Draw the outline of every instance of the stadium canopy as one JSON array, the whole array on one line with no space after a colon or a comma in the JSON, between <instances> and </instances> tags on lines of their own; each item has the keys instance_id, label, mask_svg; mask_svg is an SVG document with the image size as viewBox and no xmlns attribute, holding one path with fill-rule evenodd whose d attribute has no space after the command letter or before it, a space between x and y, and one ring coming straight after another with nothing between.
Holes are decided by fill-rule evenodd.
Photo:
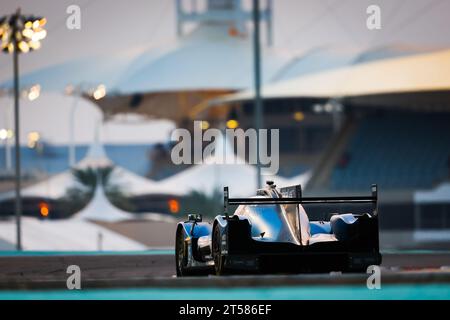
<instances>
[{"instance_id":1,"label":"stadium canopy","mask_svg":"<svg viewBox=\"0 0 450 320\"><path fill-rule=\"evenodd\" d=\"M434 52L411 55L368 62L336 69L331 71L316 73L264 86L261 93L265 99L307 98L342 98L369 97L396 94L404 94L434 92L447 92L450 88L450 49ZM210 105L247 101L253 99L253 91L249 90L229 95L211 101Z\"/></svg>"},{"instance_id":2,"label":"stadium canopy","mask_svg":"<svg viewBox=\"0 0 450 320\"><path fill-rule=\"evenodd\" d=\"M165 54L142 65L142 57L140 57L130 65L126 74L122 75L121 80L116 87L123 94L188 90L204 90L208 89L227 90L237 90L251 87L253 83L253 60L252 43L248 37L233 36L229 34L229 26L223 25L204 25L198 27L193 32L178 40L177 44L168 49ZM263 82L269 82L275 75L289 60L291 55L281 53L270 47L263 47L263 58L264 63ZM146 51L143 56L149 55Z\"/></svg>"},{"instance_id":3,"label":"stadium canopy","mask_svg":"<svg viewBox=\"0 0 450 320\"><path fill-rule=\"evenodd\" d=\"M40 84L43 92L52 91L63 93L67 86L81 86L86 93L84 97L94 102L108 115L127 112L137 113L154 118L170 119L178 124L187 119L193 119L202 112L208 113L208 118L223 119L227 114L228 109L225 104L221 111L208 109L208 101L224 95L251 88L253 84L253 58L251 38L246 34L231 34L229 24L216 22L212 23L202 22L191 32L170 43L153 46L144 46L102 56L90 56L43 68L21 76L22 85ZM283 84L287 81L294 81L298 77L336 69L365 62L410 54L417 51L415 47L389 46L364 50L357 48L318 47L299 53L289 52L263 45L262 56L262 68L263 84L270 88L275 83ZM92 89L101 84L106 86L106 96L97 101L92 96ZM9 81L1 87L10 87L13 83Z\"/></svg>"},{"instance_id":4,"label":"stadium canopy","mask_svg":"<svg viewBox=\"0 0 450 320\"><path fill-rule=\"evenodd\" d=\"M149 115L158 118L167 118L179 123L186 119L193 119L200 110L204 110L205 102L221 95L249 88L253 85L253 60L251 39L247 36L230 35L229 26L222 24L210 24L202 23L190 33L180 38L173 44L164 49L164 53L153 59L146 58L148 52L143 53L132 62L117 84L112 93L96 102L107 114L121 112L135 112ZM262 53L263 67L263 83L268 83L276 76L280 69L290 61L292 54L285 53L270 47L263 47ZM223 117L223 113L212 115L212 117Z\"/></svg>"},{"instance_id":5,"label":"stadium canopy","mask_svg":"<svg viewBox=\"0 0 450 320\"><path fill-rule=\"evenodd\" d=\"M84 90L88 91L101 84L105 85L109 89L114 88L116 84L131 62L135 58L144 52L147 48L135 48L129 50L110 53L107 55L87 56L48 66L21 75L21 86L29 86L39 84L43 92L52 92L65 93L70 86L80 86ZM12 79L3 83L1 87L8 88L13 86Z\"/></svg>"},{"instance_id":6,"label":"stadium canopy","mask_svg":"<svg viewBox=\"0 0 450 320\"><path fill-rule=\"evenodd\" d=\"M305 52L301 52L290 59L288 63L280 69L270 82L272 84L279 82L296 78L303 76L336 69L368 62L397 57L405 56L419 53L429 51L429 49L420 47L401 45L388 45L369 48L329 46L315 47Z\"/></svg>"},{"instance_id":7,"label":"stadium canopy","mask_svg":"<svg viewBox=\"0 0 450 320\"><path fill-rule=\"evenodd\" d=\"M101 56L85 57L63 63L42 68L21 76L21 85L40 84L42 92L50 91L64 93L68 86L80 86L86 93L84 97L93 101L109 114L121 112L135 112L148 115L154 118L164 118L177 121L182 117L189 117L189 109L213 97L251 87L253 83L253 59L251 38L247 36L231 35L227 24L212 24L202 23L191 32L171 43L161 45L157 47L149 46ZM263 82L269 82L290 59L292 54L278 51L271 47L263 47ZM105 85L107 95L103 98L97 101L90 95L99 84ZM12 87L12 81L7 81L0 87Z\"/></svg>"},{"instance_id":8,"label":"stadium canopy","mask_svg":"<svg viewBox=\"0 0 450 320\"><path fill-rule=\"evenodd\" d=\"M136 59L136 66L130 65L129 72L123 76L123 80L118 84L116 92L96 102L106 113L127 112L138 112L160 118L169 118L179 124L184 119L192 119L200 115L208 119L224 118L229 110L227 104L221 104L222 108L209 109L208 101L221 101L215 98L251 88L253 84L253 61L251 43L248 38L230 36L225 25L201 25L190 34L179 40L178 45L157 58L149 61L146 65L141 63L141 59ZM263 47L262 68L263 84L269 87L297 77L332 70L351 65L413 54L424 49L404 46L386 46L367 49L328 47L315 48L296 54L280 51L270 47ZM166 108L160 106L171 106Z\"/></svg>"}]
</instances>

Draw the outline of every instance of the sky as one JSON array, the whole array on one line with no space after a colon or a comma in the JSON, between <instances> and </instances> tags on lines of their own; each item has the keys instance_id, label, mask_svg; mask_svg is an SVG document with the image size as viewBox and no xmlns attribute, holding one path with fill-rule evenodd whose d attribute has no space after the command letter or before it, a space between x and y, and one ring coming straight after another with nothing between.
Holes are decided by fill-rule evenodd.
<instances>
[{"instance_id":1,"label":"sky","mask_svg":"<svg viewBox=\"0 0 450 320\"><path fill-rule=\"evenodd\" d=\"M450 28L450 1L446 0L274 0L274 46L281 50L298 51L320 46L332 45L342 47L371 47L392 44L399 44L430 48L450 46L450 38L447 33ZM20 64L22 72L28 72L44 66L77 58L151 45L158 46L176 39L175 11L174 0L133 0L121 1L97 0L2 0L0 6L0 15L12 13L17 7L21 7L23 13L31 13L47 17L48 21L47 28L49 36L44 40L40 50L23 56ZM366 26L367 13L366 8L371 4L377 4L381 9L382 29L369 31ZM73 4L79 5L81 9L81 30L70 30L66 27L67 7ZM12 70L11 56L0 55L0 81L9 78ZM244 7L250 8L250 0L244 0Z\"/></svg>"}]
</instances>

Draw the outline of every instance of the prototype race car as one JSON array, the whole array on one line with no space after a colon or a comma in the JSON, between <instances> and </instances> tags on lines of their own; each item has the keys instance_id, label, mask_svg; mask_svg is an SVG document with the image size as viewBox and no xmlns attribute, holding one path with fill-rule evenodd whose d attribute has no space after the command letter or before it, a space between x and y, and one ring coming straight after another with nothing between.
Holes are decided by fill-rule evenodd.
<instances>
[{"instance_id":1,"label":"prototype race car","mask_svg":"<svg viewBox=\"0 0 450 320\"><path fill-rule=\"evenodd\" d=\"M349 271L356 272L365 272L368 266L380 264L377 200L377 186L373 184L371 196L333 197L302 197L301 185L277 189L273 182L268 181L266 187L258 190L256 197L246 198L229 198L228 186L224 188L224 214L216 216L213 222L202 222L202 215L189 215L187 221L178 223L176 234L176 268L178 276L210 273L214 271L218 275L237 273L309 272ZM310 221L303 205L316 204L343 204L346 203L370 204L371 211L367 213L331 213L329 221ZM230 205L239 205L231 216L228 212Z\"/></svg>"}]
</instances>

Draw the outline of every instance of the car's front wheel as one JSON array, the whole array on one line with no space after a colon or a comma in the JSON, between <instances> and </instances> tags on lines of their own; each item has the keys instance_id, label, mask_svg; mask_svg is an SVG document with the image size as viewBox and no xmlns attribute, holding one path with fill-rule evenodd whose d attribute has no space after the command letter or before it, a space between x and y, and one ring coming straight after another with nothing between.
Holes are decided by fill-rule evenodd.
<instances>
[{"instance_id":1,"label":"car's front wheel","mask_svg":"<svg viewBox=\"0 0 450 320\"><path fill-rule=\"evenodd\" d=\"M222 241L219 226L216 225L213 230L212 251L216 275L223 275L227 273L227 271L225 267L225 258L222 253Z\"/></svg>"},{"instance_id":2,"label":"car's front wheel","mask_svg":"<svg viewBox=\"0 0 450 320\"><path fill-rule=\"evenodd\" d=\"M187 258L188 260L187 253L188 255L186 246L183 232L183 228L179 227L177 230L176 235L175 251L176 265L176 273L178 277L184 276L188 275L188 272L186 268L187 264Z\"/></svg>"}]
</instances>

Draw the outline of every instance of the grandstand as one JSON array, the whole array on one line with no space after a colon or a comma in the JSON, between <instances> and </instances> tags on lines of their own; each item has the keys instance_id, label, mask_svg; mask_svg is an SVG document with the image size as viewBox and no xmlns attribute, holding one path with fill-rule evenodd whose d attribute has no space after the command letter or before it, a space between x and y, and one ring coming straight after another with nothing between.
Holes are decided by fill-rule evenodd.
<instances>
[{"instance_id":1,"label":"grandstand","mask_svg":"<svg viewBox=\"0 0 450 320\"><path fill-rule=\"evenodd\" d=\"M360 190L365 188L369 182L377 182L382 190L403 190L426 189L431 188L449 176L450 144L450 114L435 113L431 114L423 113L401 113L389 112L364 117L358 121L356 130L333 168L329 182L329 188L333 190Z\"/></svg>"},{"instance_id":2,"label":"grandstand","mask_svg":"<svg viewBox=\"0 0 450 320\"><path fill-rule=\"evenodd\" d=\"M449 229L450 207L442 201L432 201L420 205L420 214L418 204L413 201L416 190L435 190L450 178L450 113L412 110L395 111L384 108L363 110L350 107L340 131L334 134L313 171L313 175L306 187L307 192L315 193L348 194L363 193L374 182L380 187L380 226L382 230L414 230L418 231L423 230L444 230ZM312 208L312 212L321 218L328 208ZM405 242L409 243L413 239L409 237Z\"/></svg>"}]
</instances>

